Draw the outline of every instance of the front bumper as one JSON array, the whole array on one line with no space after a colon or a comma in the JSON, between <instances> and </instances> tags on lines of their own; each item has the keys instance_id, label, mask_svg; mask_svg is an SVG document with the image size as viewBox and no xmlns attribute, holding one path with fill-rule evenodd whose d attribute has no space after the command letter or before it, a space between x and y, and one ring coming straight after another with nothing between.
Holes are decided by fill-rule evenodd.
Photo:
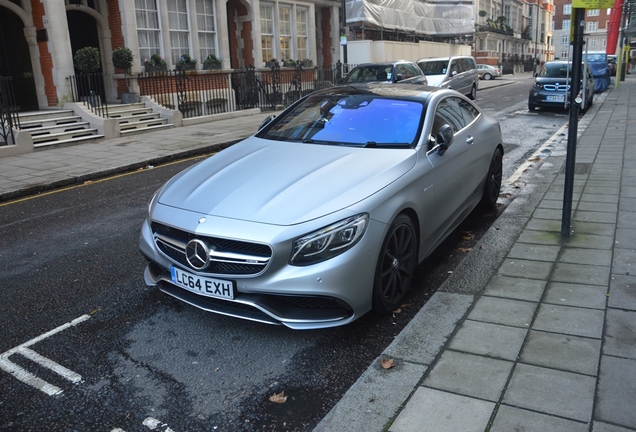
<instances>
[{"instance_id":1,"label":"front bumper","mask_svg":"<svg viewBox=\"0 0 636 432\"><path fill-rule=\"evenodd\" d=\"M382 223L371 221L362 239L351 249L329 260L308 266L292 266L288 264L292 240L331 222L317 221L298 227L274 227L239 221L230 221L208 217L209 227L228 238L270 244L273 252L270 262L262 272L250 275L240 274L204 274L187 267L160 251L148 220L143 224L140 241L140 249L149 261L144 274L146 284L157 287L162 291L184 302L203 310L234 317L271 324L280 324L296 329L313 329L340 326L355 320L371 309L373 282L378 250L386 228ZM227 280L234 283L234 299L230 300L198 294L177 286L171 281L170 266L176 266L196 275ZM201 233L201 227L181 227L197 235L211 235L211 232ZM167 220L181 220L173 217L178 209L166 209L170 214L160 222L165 224Z\"/></svg>"}]
</instances>

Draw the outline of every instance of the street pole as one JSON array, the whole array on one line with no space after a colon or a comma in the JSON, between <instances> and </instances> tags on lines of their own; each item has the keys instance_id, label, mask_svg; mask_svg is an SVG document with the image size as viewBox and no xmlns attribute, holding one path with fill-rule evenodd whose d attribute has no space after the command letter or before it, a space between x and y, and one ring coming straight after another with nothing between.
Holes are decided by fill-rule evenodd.
<instances>
[{"instance_id":1,"label":"street pole","mask_svg":"<svg viewBox=\"0 0 636 432\"><path fill-rule=\"evenodd\" d=\"M563 203L562 215L561 236L568 237L570 233L572 210L572 201L574 184L574 180L578 126L578 121L580 102L576 100L581 88L582 69L583 39L585 20L585 9L581 8L573 8L573 14L574 36L572 42L573 46L572 73L570 91L569 122L566 162L565 181Z\"/></svg>"},{"instance_id":2,"label":"street pole","mask_svg":"<svg viewBox=\"0 0 636 432\"><path fill-rule=\"evenodd\" d=\"M343 64L348 64L347 51L347 33L346 29L347 25L346 20L346 0L341 0L341 7L342 11L341 15L342 19L341 28L341 36L345 36L345 41L343 45L342 44L343 50Z\"/></svg>"}]
</instances>

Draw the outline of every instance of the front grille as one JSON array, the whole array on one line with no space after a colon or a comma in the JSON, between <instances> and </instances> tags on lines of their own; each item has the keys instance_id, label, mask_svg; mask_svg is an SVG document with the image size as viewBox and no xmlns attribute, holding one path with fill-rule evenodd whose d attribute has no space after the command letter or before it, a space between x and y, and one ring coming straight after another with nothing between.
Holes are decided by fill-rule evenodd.
<instances>
[{"instance_id":1,"label":"front grille","mask_svg":"<svg viewBox=\"0 0 636 432\"><path fill-rule=\"evenodd\" d=\"M557 91L564 92L568 90L569 90L570 86L565 84L546 84L543 86L545 90L550 91Z\"/></svg>"},{"instance_id":2,"label":"front grille","mask_svg":"<svg viewBox=\"0 0 636 432\"><path fill-rule=\"evenodd\" d=\"M162 224L153 222L151 226L155 243L158 249L168 258L186 268L192 268L186 259L185 248L189 241L196 239L203 241L211 251L210 263L204 270L196 270L201 273L227 275L252 275L257 274L264 270L272 255L272 250L268 245L213 237L202 236ZM231 254L231 258L226 257Z\"/></svg>"}]
</instances>

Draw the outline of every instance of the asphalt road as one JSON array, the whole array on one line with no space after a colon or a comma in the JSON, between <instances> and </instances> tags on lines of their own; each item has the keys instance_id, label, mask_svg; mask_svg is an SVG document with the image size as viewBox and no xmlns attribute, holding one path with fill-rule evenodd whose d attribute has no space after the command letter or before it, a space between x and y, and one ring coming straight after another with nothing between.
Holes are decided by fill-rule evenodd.
<instances>
[{"instance_id":1,"label":"asphalt road","mask_svg":"<svg viewBox=\"0 0 636 432\"><path fill-rule=\"evenodd\" d=\"M148 431L156 421L175 432L221 430L310 430L410 320L498 216L475 212L435 253L419 266L412 294L402 312L386 316L370 314L345 327L329 330L301 332L206 313L187 306L144 285L142 275L146 260L136 250L139 232L150 196L165 180L195 161L184 161L0 206L0 353L0 361L22 369L31 380L26 384L0 369L0 430L93 431ZM528 81L479 92L477 102L501 121L505 144L505 179L527 166L529 156L568 119L562 112L525 111ZM516 190L524 186L522 176L505 186L502 205L515 198ZM284 391L288 398L285 404L271 403L269 396Z\"/></svg>"}]
</instances>

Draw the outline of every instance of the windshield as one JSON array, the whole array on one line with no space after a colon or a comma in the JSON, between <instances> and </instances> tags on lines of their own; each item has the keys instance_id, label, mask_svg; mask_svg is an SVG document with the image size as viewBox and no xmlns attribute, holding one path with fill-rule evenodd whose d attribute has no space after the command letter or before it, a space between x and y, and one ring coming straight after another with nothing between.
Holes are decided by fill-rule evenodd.
<instances>
[{"instance_id":1,"label":"windshield","mask_svg":"<svg viewBox=\"0 0 636 432\"><path fill-rule=\"evenodd\" d=\"M392 80L392 65L371 65L367 66L361 66L354 69L346 78L346 83L372 82L373 81L388 81Z\"/></svg>"},{"instance_id":2,"label":"windshield","mask_svg":"<svg viewBox=\"0 0 636 432\"><path fill-rule=\"evenodd\" d=\"M562 63L546 63L539 73L538 77L551 78L567 78L571 77L572 73L572 64Z\"/></svg>"},{"instance_id":3,"label":"windshield","mask_svg":"<svg viewBox=\"0 0 636 432\"><path fill-rule=\"evenodd\" d=\"M448 60L440 60L438 61L424 61L418 62L418 65L425 75L445 75L447 70L448 64Z\"/></svg>"},{"instance_id":4,"label":"windshield","mask_svg":"<svg viewBox=\"0 0 636 432\"><path fill-rule=\"evenodd\" d=\"M607 60L607 55L603 53L587 53L587 56L584 52L583 57L583 61L585 61L587 57L587 62L606 62Z\"/></svg>"},{"instance_id":5,"label":"windshield","mask_svg":"<svg viewBox=\"0 0 636 432\"><path fill-rule=\"evenodd\" d=\"M266 139L284 141L294 141L312 144L349 145L391 148L395 147L406 148L415 145L419 136L423 115L425 111L422 103L415 101L381 97L371 94L330 94L310 96L290 111L285 112L273 127L258 137Z\"/></svg>"}]
</instances>

